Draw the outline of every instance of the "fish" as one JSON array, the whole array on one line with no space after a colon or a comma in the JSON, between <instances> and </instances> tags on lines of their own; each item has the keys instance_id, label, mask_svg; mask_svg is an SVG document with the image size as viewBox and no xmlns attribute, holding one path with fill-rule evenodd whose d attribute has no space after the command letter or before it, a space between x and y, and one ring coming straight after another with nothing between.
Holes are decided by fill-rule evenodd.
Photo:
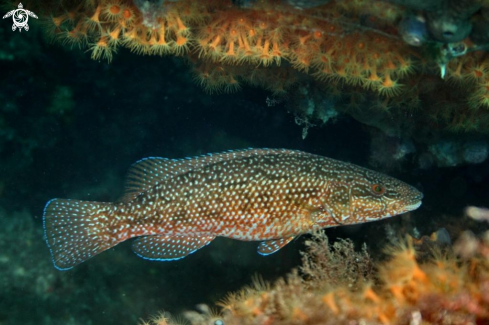
<instances>
[{"instance_id":1,"label":"fish","mask_svg":"<svg viewBox=\"0 0 489 325\"><path fill-rule=\"evenodd\" d=\"M124 194L117 202L101 202L65 199L53 199L46 203L43 216L44 234L55 267L60 270L67 270L120 243L133 238L132 249L138 256L148 260L169 261L183 258L207 245L218 236L244 241L261 241L258 247L258 254L269 255L276 252L298 236L324 228L356 224L383 219L417 209L421 204L423 194L415 188L394 178L356 165L313 154L295 150L262 148L238 150L181 159L151 157L140 160L130 167L126 177Z\"/></svg>"}]
</instances>

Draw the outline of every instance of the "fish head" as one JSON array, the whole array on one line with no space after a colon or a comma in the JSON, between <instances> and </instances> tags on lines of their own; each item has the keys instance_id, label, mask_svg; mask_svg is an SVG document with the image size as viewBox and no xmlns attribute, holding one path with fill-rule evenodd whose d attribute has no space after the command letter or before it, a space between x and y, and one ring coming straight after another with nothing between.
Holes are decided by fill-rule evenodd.
<instances>
[{"instance_id":1,"label":"fish head","mask_svg":"<svg viewBox=\"0 0 489 325\"><path fill-rule=\"evenodd\" d=\"M356 182L352 182L350 198L351 210L350 217L355 222L363 222L379 220L408 212L417 209L421 204L423 194L414 187L395 178L374 171L366 170L363 177L359 177Z\"/></svg>"},{"instance_id":2,"label":"fish head","mask_svg":"<svg viewBox=\"0 0 489 325\"><path fill-rule=\"evenodd\" d=\"M419 190L401 181L389 176L362 168L351 173L349 177L344 181L333 184L327 204L325 208L329 219L328 226L354 224L379 220L408 212L416 209L420 206L423 195ZM334 219L334 225L330 222Z\"/></svg>"}]
</instances>

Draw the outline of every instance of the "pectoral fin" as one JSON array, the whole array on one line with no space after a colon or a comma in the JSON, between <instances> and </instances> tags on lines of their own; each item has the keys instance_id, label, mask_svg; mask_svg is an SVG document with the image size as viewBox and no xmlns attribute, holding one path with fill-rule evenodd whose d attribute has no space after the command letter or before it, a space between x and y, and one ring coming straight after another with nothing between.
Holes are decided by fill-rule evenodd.
<instances>
[{"instance_id":1,"label":"pectoral fin","mask_svg":"<svg viewBox=\"0 0 489 325\"><path fill-rule=\"evenodd\" d=\"M287 238L282 238L280 239L272 240L261 242L258 248L258 252L260 255L264 255L264 256L272 254L276 252L286 245L291 241L295 238L294 237L291 237Z\"/></svg>"},{"instance_id":2,"label":"pectoral fin","mask_svg":"<svg viewBox=\"0 0 489 325\"><path fill-rule=\"evenodd\" d=\"M137 255L145 259L165 261L180 259L207 245L216 237L214 236L191 237L181 236L176 236L156 235L154 236L147 236L138 238L133 242L132 249Z\"/></svg>"}]
</instances>

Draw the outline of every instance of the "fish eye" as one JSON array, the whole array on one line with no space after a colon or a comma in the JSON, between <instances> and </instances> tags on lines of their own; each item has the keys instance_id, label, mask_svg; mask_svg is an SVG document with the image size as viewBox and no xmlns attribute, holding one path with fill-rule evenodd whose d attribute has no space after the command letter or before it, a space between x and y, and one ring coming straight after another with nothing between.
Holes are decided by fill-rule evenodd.
<instances>
[{"instance_id":1,"label":"fish eye","mask_svg":"<svg viewBox=\"0 0 489 325\"><path fill-rule=\"evenodd\" d=\"M383 185L379 184L375 184L371 186L373 193L377 195L381 195L385 193L385 187Z\"/></svg>"}]
</instances>

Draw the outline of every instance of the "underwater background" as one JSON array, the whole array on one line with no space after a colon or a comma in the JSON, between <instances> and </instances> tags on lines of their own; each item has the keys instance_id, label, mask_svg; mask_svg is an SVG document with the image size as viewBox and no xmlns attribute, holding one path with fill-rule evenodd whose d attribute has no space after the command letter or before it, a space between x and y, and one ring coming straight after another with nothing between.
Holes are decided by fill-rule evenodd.
<instances>
[{"instance_id":1,"label":"underwater background","mask_svg":"<svg viewBox=\"0 0 489 325\"><path fill-rule=\"evenodd\" d=\"M144 16L140 1L85 1L80 6L69 1L25 2L23 7L36 13L40 19L29 18L29 31L13 31L11 18L1 20L0 32L0 324L135 324L165 310L175 316L203 304L213 307L228 294L250 284L255 274L272 283L300 266L306 234L269 257L256 254L257 243L217 238L211 245L177 262L150 262L133 255L128 241L66 272L54 269L43 232L42 216L45 203L54 197L111 202L122 196L125 173L133 163L144 157L182 158L233 149L256 148L286 148L299 150L349 162L385 173L417 187L424 195L422 207L410 213L372 223L325 229L330 242L349 237L358 252L364 242L374 262L386 260L385 249L396 238L407 236L420 240L444 228L449 235L449 247L468 229L480 237L488 228L488 223L471 220L463 212L467 206L487 207L489 198L488 132L489 124L489 100L484 101L484 88L489 94L489 57L486 51L489 37L475 27L484 22L489 3L483 2L469 15L477 35L464 35L454 42L437 38L435 31L421 47L412 46L398 29L412 11L430 12L431 8L404 7L402 3L386 4L397 14L385 22L366 23L366 17L381 17L377 12L357 13L374 1L319 1L308 6L299 1L200 2L207 17L185 21L194 30L208 26L228 30L215 16L236 19L231 13L245 13L250 22L273 24L274 9L301 21L301 29L284 32L281 41L291 47L281 58L233 61L218 58L201 41L207 37L204 32L184 35L192 43L182 49L150 50L144 27L162 22L141 19L140 44L121 43L97 52L101 37L114 30L113 20L101 20L99 41L91 34L79 44L65 36L85 17L92 18L98 7L124 6ZM323 51L319 43L304 57L312 62L300 61L300 49L313 39L323 22L340 29L328 35L347 44L348 37L364 38L354 57L360 58L366 43L369 58L386 54L368 43L380 34L389 51L398 48L401 59L384 71L376 62L382 80L368 86L358 79L372 77L372 66L362 73L363 61L358 59L358 68L334 66L327 77L315 75L313 69L326 69L310 53ZM191 1L160 2L161 7L170 6L160 16L167 17ZM461 42L474 49L446 56L446 48ZM382 83L394 76L404 86L392 89ZM401 71L406 57L417 63L405 73ZM17 8L18 2L2 5L3 13ZM221 80L212 81L212 71L221 71ZM177 45L178 31L167 40ZM446 71L445 80L439 75L442 65ZM342 45L334 50L339 53L348 46ZM293 323L309 323L301 317ZM87 28L88 33L96 34L96 28ZM358 73L357 80L347 76ZM67 16L59 21L53 18Z\"/></svg>"}]
</instances>

